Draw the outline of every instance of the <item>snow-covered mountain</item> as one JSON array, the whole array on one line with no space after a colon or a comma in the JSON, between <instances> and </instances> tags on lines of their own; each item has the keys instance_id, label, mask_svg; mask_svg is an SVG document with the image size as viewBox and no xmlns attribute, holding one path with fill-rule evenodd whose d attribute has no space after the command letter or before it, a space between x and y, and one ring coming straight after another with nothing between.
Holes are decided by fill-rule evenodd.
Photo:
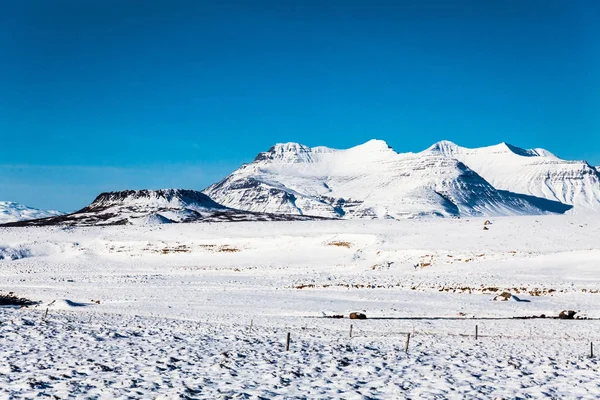
<instances>
[{"instance_id":1,"label":"snow-covered mountain","mask_svg":"<svg viewBox=\"0 0 600 400\"><path fill-rule=\"evenodd\" d=\"M0 201L0 224L4 223L35 219L61 215L61 212L50 210L41 210L13 202L5 201Z\"/></svg>"},{"instance_id":2,"label":"snow-covered mountain","mask_svg":"<svg viewBox=\"0 0 600 400\"><path fill-rule=\"evenodd\" d=\"M381 140L372 140L364 144L345 150L336 150L324 147L311 148L297 143L277 144L267 151L259 154L252 163L244 165L223 180L205 189L204 193L225 206L249 211L344 218L402 218L423 215L458 216L540 214L547 212L564 212L571 207L560 203L499 190L495 188L465 164L441 152L397 153Z\"/></svg>"},{"instance_id":3,"label":"snow-covered mountain","mask_svg":"<svg viewBox=\"0 0 600 400\"><path fill-rule=\"evenodd\" d=\"M178 189L166 189L162 190L133 190L102 193L88 206L74 213L41 219L9 223L8 226L64 225L73 226L116 225L137 225L196 222L247 221L263 221L309 219L286 215L277 215L265 214L236 210L220 205L204 194L198 191Z\"/></svg>"},{"instance_id":4,"label":"snow-covered mountain","mask_svg":"<svg viewBox=\"0 0 600 400\"><path fill-rule=\"evenodd\" d=\"M557 201L574 206L572 212L591 210L600 211L600 172L585 161L571 161L560 159L545 149L524 149L504 143L493 146L472 149L461 147L451 142L443 141L433 145L421 154L426 155L440 155L463 162L485 179L496 188Z\"/></svg>"},{"instance_id":5,"label":"snow-covered mountain","mask_svg":"<svg viewBox=\"0 0 600 400\"><path fill-rule=\"evenodd\" d=\"M543 149L524 149L504 143L476 149L463 148L449 141L442 141L419 153L397 153L383 141L373 140L343 151L324 147L309 147L296 143L277 144L267 151L258 154L253 162L244 165L223 180L208 187L202 192L175 189L159 190L143 190L102 193L88 206L77 212L66 215L51 211L43 211L0 201L0 223L8 222L12 225L84 225L147 224L207 221L240 221L310 219L314 217L337 218L408 218L418 216L488 216L600 211L600 171L584 161L565 161ZM34 220L15 222L23 219Z\"/></svg>"}]
</instances>

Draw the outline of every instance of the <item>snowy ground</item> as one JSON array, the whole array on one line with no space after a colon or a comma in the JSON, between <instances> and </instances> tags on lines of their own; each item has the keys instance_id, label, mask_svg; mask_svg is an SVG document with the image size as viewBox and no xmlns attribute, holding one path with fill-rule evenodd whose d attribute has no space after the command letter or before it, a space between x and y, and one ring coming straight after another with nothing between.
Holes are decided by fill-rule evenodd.
<instances>
[{"instance_id":1,"label":"snowy ground","mask_svg":"<svg viewBox=\"0 0 600 400\"><path fill-rule=\"evenodd\" d=\"M600 219L587 216L495 218L485 231L483 219L192 224L171 226L83 228L16 228L0 229L0 293L12 292L43 303L26 309L0 308L0 398L29 398L39 394L79 398L274 398L489 398L540 397L597 398L600 394L598 360L589 357L591 341L600 344L600 320L509 319L516 316L556 315L563 310L576 310L581 317L600 318ZM322 314L346 314L353 311L366 312L370 320L322 319ZM508 291L522 301L492 301L501 291ZM285 336L291 332L291 351L285 352ZM412 334L408 354L403 353L407 333ZM481 337L475 340L475 325Z\"/></svg>"}]
</instances>

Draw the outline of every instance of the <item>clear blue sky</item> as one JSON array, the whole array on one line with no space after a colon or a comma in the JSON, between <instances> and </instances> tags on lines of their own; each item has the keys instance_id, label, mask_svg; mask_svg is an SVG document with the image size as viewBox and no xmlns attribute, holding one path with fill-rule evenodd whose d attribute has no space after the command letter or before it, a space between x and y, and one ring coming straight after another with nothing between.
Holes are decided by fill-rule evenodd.
<instances>
[{"instance_id":1,"label":"clear blue sky","mask_svg":"<svg viewBox=\"0 0 600 400\"><path fill-rule=\"evenodd\" d=\"M344 148L377 138L385 140L398 151L419 151L444 138L469 147L507 142L523 147L544 147L562 157L600 163L600 11L599 1L471 0L356 1L352 0L205 1L61 0L0 0L0 200L13 200L33 206L69 211L84 206L100 191L133 188L182 187L201 190L277 142L295 141L306 144Z\"/></svg>"}]
</instances>

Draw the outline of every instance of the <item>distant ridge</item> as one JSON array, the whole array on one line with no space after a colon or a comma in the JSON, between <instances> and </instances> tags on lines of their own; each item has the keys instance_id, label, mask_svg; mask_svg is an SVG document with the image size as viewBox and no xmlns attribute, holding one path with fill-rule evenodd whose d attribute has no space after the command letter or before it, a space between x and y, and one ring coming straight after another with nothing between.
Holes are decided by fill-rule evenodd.
<instances>
[{"instance_id":1,"label":"distant ridge","mask_svg":"<svg viewBox=\"0 0 600 400\"><path fill-rule=\"evenodd\" d=\"M62 213L54 210L42 210L26 206L18 203L7 201L0 201L0 224L5 223L14 222L22 220L41 218L62 215Z\"/></svg>"},{"instance_id":2,"label":"distant ridge","mask_svg":"<svg viewBox=\"0 0 600 400\"><path fill-rule=\"evenodd\" d=\"M297 217L297 216L254 213L236 210L220 205L201 192L181 189L165 189L161 190L132 190L102 193L89 205L74 213L46 218L13 222L3 226L40 226L55 225L78 226L124 225L145 225L198 222L270 221L316 219L308 216Z\"/></svg>"}]
</instances>

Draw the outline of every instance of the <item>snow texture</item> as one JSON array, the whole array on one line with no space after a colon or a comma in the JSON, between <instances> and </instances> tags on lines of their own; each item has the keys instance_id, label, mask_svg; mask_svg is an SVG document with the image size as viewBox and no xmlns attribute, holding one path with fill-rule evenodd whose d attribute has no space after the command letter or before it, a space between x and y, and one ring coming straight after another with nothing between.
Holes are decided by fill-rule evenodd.
<instances>
[{"instance_id":1,"label":"snow texture","mask_svg":"<svg viewBox=\"0 0 600 400\"><path fill-rule=\"evenodd\" d=\"M590 357L590 342L599 343L600 249L597 238L600 233L600 220L578 215L444 219L259 222L242 222L234 224L169 224L142 226L0 228L0 249L18 249L28 256L0 259L0 294L11 292L41 303L29 308L0 308L0 398L66 397L85 398L441 398L597 398L600 388L599 359ZM557 316L564 310L576 310L576 317L593 319L565 320L544 318L516 319L512 317ZM369 319L359 321L346 318L350 312L364 312ZM510 292L512 301L493 301L501 292ZM287 333L291 334L290 351L284 351ZM411 333L408 353L403 352L407 334ZM341 320L322 316L345 315Z\"/></svg>"}]
</instances>

